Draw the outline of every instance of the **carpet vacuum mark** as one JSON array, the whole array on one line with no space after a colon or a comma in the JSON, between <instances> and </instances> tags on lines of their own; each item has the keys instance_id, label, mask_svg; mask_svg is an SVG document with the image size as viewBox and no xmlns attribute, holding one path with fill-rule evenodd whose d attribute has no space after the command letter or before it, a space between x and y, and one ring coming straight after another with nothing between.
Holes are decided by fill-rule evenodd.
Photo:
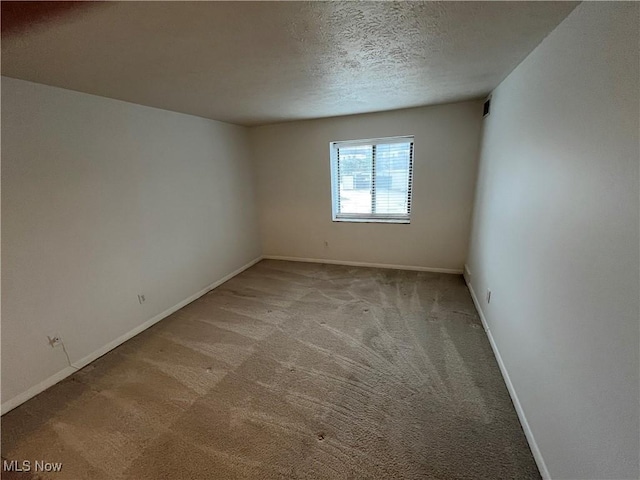
<instances>
[{"instance_id":1,"label":"carpet vacuum mark","mask_svg":"<svg viewBox=\"0 0 640 480\"><path fill-rule=\"evenodd\" d=\"M63 462L62 472L17 474L10 478L113 480L212 479L536 479L540 477L489 344L462 277L455 275L264 260L11 412L2 417L2 457L6 460Z\"/></svg>"}]
</instances>

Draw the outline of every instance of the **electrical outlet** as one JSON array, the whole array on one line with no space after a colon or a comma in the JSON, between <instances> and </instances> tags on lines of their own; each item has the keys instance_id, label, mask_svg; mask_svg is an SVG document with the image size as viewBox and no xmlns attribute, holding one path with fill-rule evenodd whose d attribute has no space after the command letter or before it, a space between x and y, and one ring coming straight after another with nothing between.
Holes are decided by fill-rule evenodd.
<instances>
[{"instance_id":1,"label":"electrical outlet","mask_svg":"<svg viewBox=\"0 0 640 480\"><path fill-rule=\"evenodd\" d=\"M139 294L138 297L139 303L142 304L146 302L146 300L145 295L141 294Z\"/></svg>"},{"instance_id":2,"label":"electrical outlet","mask_svg":"<svg viewBox=\"0 0 640 480\"><path fill-rule=\"evenodd\" d=\"M487 289L486 295L486 299L488 305L489 304L491 300L491 290Z\"/></svg>"},{"instance_id":3,"label":"electrical outlet","mask_svg":"<svg viewBox=\"0 0 640 480\"><path fill-rule=\"evenodd\" d=\"M48 341L49 345L53 348L62 344L62 340L60 336L59 335L55 335L53 336L47 336Z\"/></svg>"}]
</instances>

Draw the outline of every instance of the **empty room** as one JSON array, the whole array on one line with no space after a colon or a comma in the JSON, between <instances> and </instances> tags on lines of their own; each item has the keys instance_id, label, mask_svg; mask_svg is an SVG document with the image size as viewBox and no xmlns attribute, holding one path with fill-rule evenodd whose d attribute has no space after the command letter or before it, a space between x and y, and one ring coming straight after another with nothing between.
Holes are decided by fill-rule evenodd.
<instances>
[{"instance_id":1,"label":"empty room","mask_svg":"<svg viewBox=\"0 0 640 480\"><path fill-rule=\"evenodd\" d=\"M1 446L3 479L140 480L177 479L478 479L631 480L640 477L640 2L269 2L2 2L1 81Z\"/></svg>"}]
</instances>

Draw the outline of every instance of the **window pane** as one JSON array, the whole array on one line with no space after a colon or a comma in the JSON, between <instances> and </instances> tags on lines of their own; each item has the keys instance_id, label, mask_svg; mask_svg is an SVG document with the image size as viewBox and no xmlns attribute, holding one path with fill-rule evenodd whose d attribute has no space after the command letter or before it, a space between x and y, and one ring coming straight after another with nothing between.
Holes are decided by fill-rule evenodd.
<instances>
[{"instance_id":1,"label":"window pane","mask_svg":"<svg viewBox=\"0 0 640 480\"><path fill-rule=\"evenodd\" d=\"M371 189L372 161L372 148L369 144L364 146L359 146L339 148L338 153L339 185L339 206L338 211L342 214L370 214L372 203Z\"/></svg>"},{"instance_id":2,"label":"window pane","mask_svg":"<svg viewBox=\"0 0 640 480\"><path fill-rule=\"evenodd\" d=\"M376 146L375 187L375 214L408 214L408 193L410 162L410 143L397 143L388 145L380 144Z\"/></svg>"}]
</instances>

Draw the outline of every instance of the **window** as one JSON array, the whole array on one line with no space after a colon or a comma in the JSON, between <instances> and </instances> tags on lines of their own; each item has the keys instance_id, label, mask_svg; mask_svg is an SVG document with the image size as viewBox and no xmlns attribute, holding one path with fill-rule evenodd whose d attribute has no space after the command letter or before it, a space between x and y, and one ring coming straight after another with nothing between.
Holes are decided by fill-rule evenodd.
<instances>
[{"instance_id":1,"label":"window","mask_svg":"<svg viewBox=\"0 0 640 480\"><path fill-rule=\"evenodd\" d=\"M331 142L331 168L333 215L333 221L405 223L410 223L414 138L410 136L363 140Z\"/></svg>"}]
</instances>

